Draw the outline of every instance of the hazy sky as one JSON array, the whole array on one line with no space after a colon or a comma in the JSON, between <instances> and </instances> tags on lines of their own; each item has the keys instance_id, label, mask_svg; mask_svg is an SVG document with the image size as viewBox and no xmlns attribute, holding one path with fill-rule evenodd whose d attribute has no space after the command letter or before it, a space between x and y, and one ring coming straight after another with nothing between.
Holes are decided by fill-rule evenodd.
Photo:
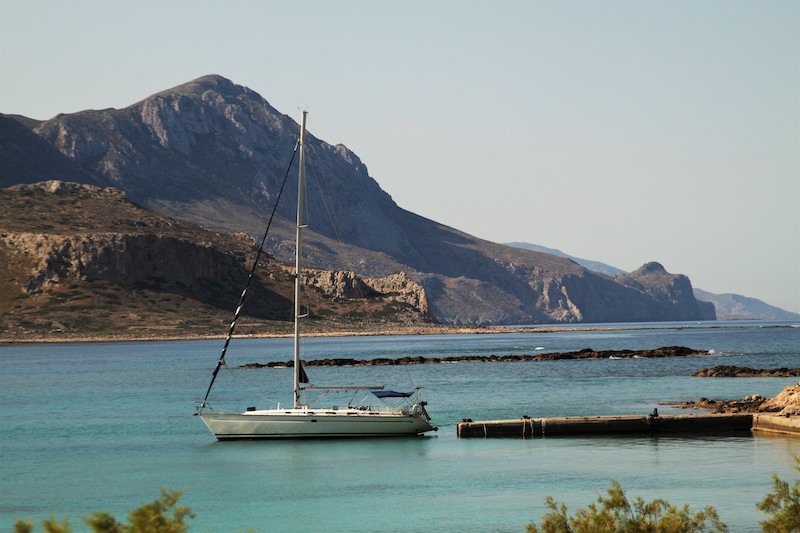
<instances>
[{"instance_id":1,"label":"hazy sky","mask_svg":"<svg viewBox=\"0 0 800 533\"><path fill-rule=\"evenodd\" d=\"M402 208L495 242L526 241L631 270L648 261L660 261L669 272L687 274L695 286L715 293L740 293L800 313L800 1L546 1L272 2L264 1L0 0L0 111L43 119L88 108L125 107L151 94L214 72L258 92L280 111L295 116L299 107L308 108L311 131L328 142L345 144L359 155L374 177Z\"/></svg>"}]
</instances>

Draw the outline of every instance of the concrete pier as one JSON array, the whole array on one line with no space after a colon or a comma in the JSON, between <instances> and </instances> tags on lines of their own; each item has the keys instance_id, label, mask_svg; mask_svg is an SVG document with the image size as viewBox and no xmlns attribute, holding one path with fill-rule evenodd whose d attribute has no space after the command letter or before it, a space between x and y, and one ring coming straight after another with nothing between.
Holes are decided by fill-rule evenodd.
<instances>
[{"instance_id":1,"label":"concrete pier","mask_svg":"<svg viewBox=\"0 0 800 533\"><path fill-rule=\"evenodd\" d=\"M514 420L462 421L457 424L457 434L459 438L480 438L503 437L530 438L589 435L696 434L731 433L755 430L776 431L800 435L800 417L789 418L765 414L738 413L736 414L705 414L646 416L636 415L541 418L526 418Z\"/></svg>"},{"instance_id":2,"label":"concrete pier","mask_svg":"<svg viewBox=\"0 0 800 533\"><path fill-rule=\"evenodd\" d=\"M756 431L765 431L797 435L800 436L800 417L796 416L791 417L779 416L775 414L765 413L753 414L753 425L752 429Z\"/></svg>"}]
</instances>

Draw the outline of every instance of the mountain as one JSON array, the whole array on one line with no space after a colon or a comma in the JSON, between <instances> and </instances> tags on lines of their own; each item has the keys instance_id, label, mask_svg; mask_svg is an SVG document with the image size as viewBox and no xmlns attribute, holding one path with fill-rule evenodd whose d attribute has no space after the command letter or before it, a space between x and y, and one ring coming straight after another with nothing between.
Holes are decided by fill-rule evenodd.
<instances>
[{"instance_id":1,"label":"mountain","mask_svg":"<svg viewBox=\"0 0 800 533\"><path fill-rule=\"evenodd\" d=\"M299 129L295 121L277 111L257 93L214 74L150 96L124 109L88 110L26 125L28 131L10 131L3 147L0 180L5 184L65 178L77 168L76 182L124 190L133 202L163 215L192 222L217 231L240 231L259 236L280 191ZM674 279L661 275L656 281L667 284L661 292L650 286L621 283L608 276L597 274L569 259L487 242L402 209L380 188L358 156L343 145L331 145L310 135L307 144L310 177L320 179L308 189L309 228L306 263L333 270L357 270L363 276L380 277L402 272L424 288L431 312L441 322L464 324L645 321L652 320L694 320L708 317L698 311L692 291L669 292ZM269 251L281 260L293 255L293 230L295 183L291 178L286 184L269 241ZM27 166L6 167L7 145L33 146L31 132L69 162L37 169L33 159L20 158ZM680 298L680 302L662 297L666 292Z\"/></svg>"},{"instance_id":2,"label":"mountain","mask_svg":"<svg viewBox=\"0 0 800 533\"><path fill-rule=\"evenodd\" d=\"M694 292L696 299L713 303L715 307L718 318L724 320L800 320L800 314L784 310L757 299L736 294L715 294L695 288Z\"/></svg>"},{"instance_id":3,"label":"mountain","mask_svg":"<svg viewBox=\"0 0 800 533\"><path fill-rule=\"evenodd\" d=\"M714 304L716 317L721 320L800 320L800 314L787 311L768 304L760 300L736 294L714 294L695 287L692 292L697 300L703 302L710 302ZM584 259L569 255L559 250L529 243L512 242L506 244L519 248L538 251L571 259L583 266L595 272L602 273L613 277L628 274L623 270L598 261Z\"/></svg>"},{"instance_id":4,"label":"mountain","mask_svg":"<svg viewBox=\"0 0 800 533\"><path fill-rule=\"evenodd\" d=\"M625 274L624 270L606 264L601 262L580 258L566 254L560 250L529 243L517 242L511 242L505 244L512 247L541 252L570 259L594 272L601 273L613 277L621 274Z\"/></svg>"},{"instance_id":5,"label":"mountain","mask_svg":"<svg viewBox=\"0 0 800 533\"><path fill-rule=\"evenodd\" d=\"M4 115L0 114L0 159L2 166L0 173L0 187L6 187L14 184L27 183L33 183L41 180L43 176L58 176L69 181L82 181L87 179L89 175L84 175L70 158L64 155L49 142L43 139L31 130L39 122L28 120L24 117Z\"/></svg>"}]
</instances>

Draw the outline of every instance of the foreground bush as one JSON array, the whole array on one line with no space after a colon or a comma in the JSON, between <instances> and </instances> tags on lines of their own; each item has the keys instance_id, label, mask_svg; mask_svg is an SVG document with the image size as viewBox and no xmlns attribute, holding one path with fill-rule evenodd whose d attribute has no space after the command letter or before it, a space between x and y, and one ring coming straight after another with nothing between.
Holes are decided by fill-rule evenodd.
<instances>
[{"instance_id":1,"label":"foreground bush","mask_svg":"<svg viewBox=\"0 0 800 533\"><path fill-rule=\"evenodd\" d=\"M86 524L91 528L94 533L185 533L189 527L184 521L195 517L188 506L180 506L176 504L184 492L180 491L168 491L162 488L160 499L143 505L128 514L128 524L123 524L111 515L104 512L97 512L85 519ZM42 522L45 533L73 533L67 519L60 523L54 518ZM34 529L31 521L22 521L18 520L15 524L15 533L31 533Z\"/></svg>"},{"instance_id":2,"label":"foreground bush","mask_svg":"<svg viewBox=\"0 0 800 533\"><path fill-rule=\"evenodd\" d=\"M761 522L762 530L766 533L791 533L800 532L800 478L794 481L793 485L790 489L788 482L782 480L776 473L772 476L774 492L767 495L757 507L766 514L771 515L769 519ZM800 456L795 456L796 470L800 473Z\"/></svg>"},{"instance_id":3,"label":"foreground bush","mask_svg":"<svg viewBox=\"0 0 800 533\"><path fill-rule=\"evenodd\" d=\"M527 533L630 533L656 532L661 533L687 533L703 531L718 532L728 532L727 526L721 522L715 509L709 505L702 511L692 512L686 504L680 509L664 500L657 499L647 503L639 496L631 505L618 481L612 481L612 485L607 490L607 497L598 496L597 503L592 503L586 508L578 509L573 516L568 516L566 504L558 505L552 497L547 496L546 505L552 511L543 517L540 526L531 523L526 526Z\"/></svg>"},{"instance_id":4,"label":"foreground bush","mask_svg":"<svg viewBox=\"0 0 800 533\"><path fill-rule=\"evenodd\" d=\"M593 503L585 509L578 509L573 516L568 516L566 504L558 505L552 497L547 496L546 503L551 512L544 516L539 526L532 523L525 526L528 533L634 533L656 532L660 533L721 532L728 531L727 526L721 522L715 509L710 506L699 512L692 512L686 504L680 509L663 500L657 499L646 504L642 498L637 498L631 505L619 483L612 480L612 486L607 489L608 497L598 496L597 504ZM796 479L791 487L777 475L772 474L773 492L768 494L756 507L770 517L760 523L763 533L800 533L800 478ZM800 473L800 455L795 456L796 470Z\"/></svg>"}]
</instances>

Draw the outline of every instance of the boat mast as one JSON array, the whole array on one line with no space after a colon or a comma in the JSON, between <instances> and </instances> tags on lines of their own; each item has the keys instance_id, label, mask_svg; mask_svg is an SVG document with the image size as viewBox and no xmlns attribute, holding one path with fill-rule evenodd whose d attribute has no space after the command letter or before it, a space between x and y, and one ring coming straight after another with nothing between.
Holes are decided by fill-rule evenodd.
<instances>
[{"instance_id":1,"label":"boat mast","mask_svg":"<svg viewBox=\"0 0 800 533\"><path fill-rule=\"evenodd\" d=\"M294 302L294 375L294 408L300 408L300 375L301 371L300 354L300 332L299 323L301 316L300 294L301 284L301 251L302 229L306 227L304 223L303 210L305 190L305 139L307 111L302 111L302 115L300 128L299 147L300 151L299 160L298 190L297 201L296 251L295 287Z\"/></svg>"}]
</instances>

